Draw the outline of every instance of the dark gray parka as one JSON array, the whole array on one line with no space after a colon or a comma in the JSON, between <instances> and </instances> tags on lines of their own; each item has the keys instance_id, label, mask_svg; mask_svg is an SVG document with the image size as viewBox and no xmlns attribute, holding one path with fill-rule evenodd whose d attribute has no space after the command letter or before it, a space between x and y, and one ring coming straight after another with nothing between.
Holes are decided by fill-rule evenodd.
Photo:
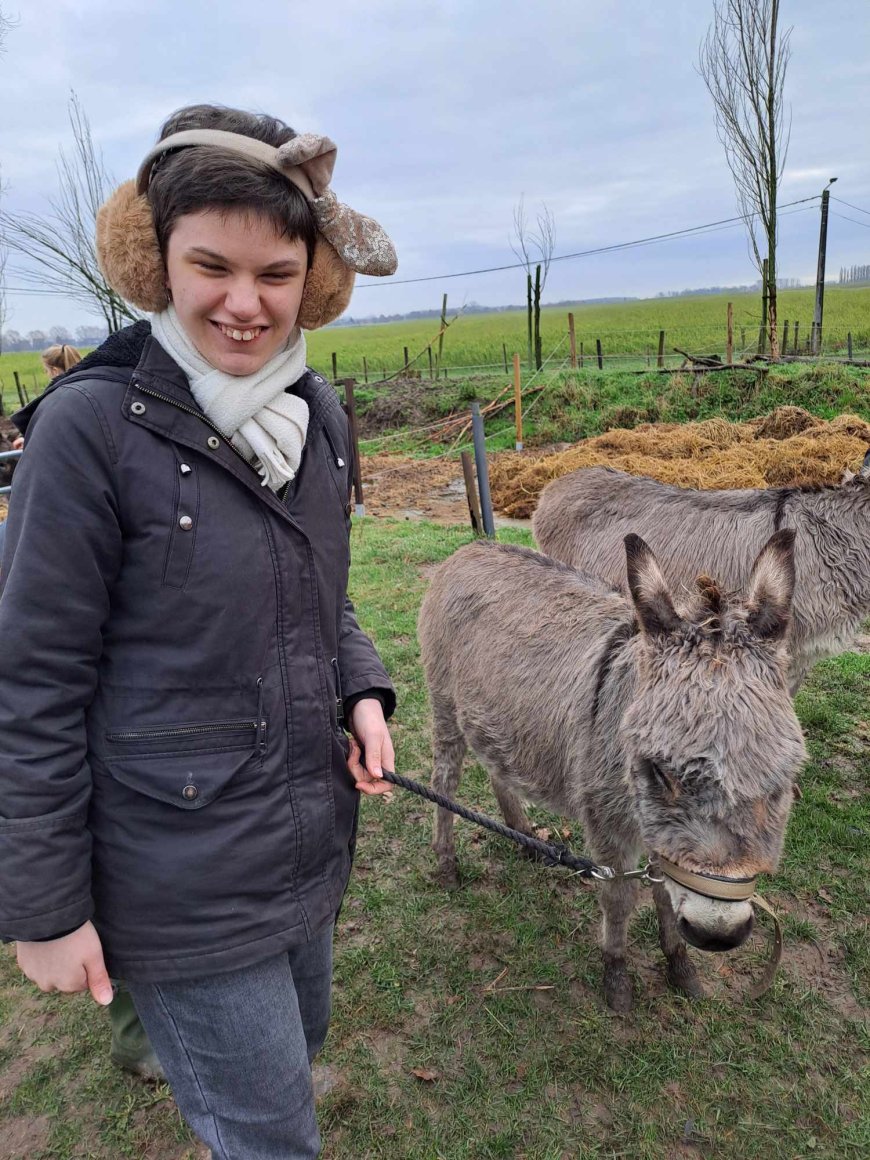
<instances>
[{"instance_id":1,"label":"dark gray parka","mask_svg":"<svg viewBox=\"0 0 870 1160\"><path fill-rule=\"evenodd\" d=\"M333 920L350 870L358 795L346 770L347 742L337 720L340 702L376 690L390 713L395 699L388 676L347 601L350 450L346 418L330 385L310 370L291 388L309 404L310 420L300 469L283 499L262 486L256 472L211 425L194 402L184 375L141 322L115 336L16 418L27 434L27 448L14 477L0 587L0 935L23 940L52 937L92 918L101 937L110 974L134 980L166 980L241 968L306 939Z\"/></svg>"}]
</instances>

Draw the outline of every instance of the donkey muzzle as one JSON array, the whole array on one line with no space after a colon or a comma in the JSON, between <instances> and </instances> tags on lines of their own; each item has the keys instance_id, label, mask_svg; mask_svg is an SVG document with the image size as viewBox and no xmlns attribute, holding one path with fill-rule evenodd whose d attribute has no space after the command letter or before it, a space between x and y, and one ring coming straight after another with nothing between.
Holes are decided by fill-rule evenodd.
<instances>
[{"instance_id":1,"label":"donkey muzzle","mask_svg":"<svg viewBox=\"0 0 870 1160\"><path fill-rule=\"evenodd\" d=\"M753 928L754 916L750 900L754 894L756 878L733 878L687 870L663 858L659 858L659 868L665 877L665 882L675 914L680 935L686 942L700 950L717 953L733 949L743 944L748 938Z\"/></svg>"}]
</instances>

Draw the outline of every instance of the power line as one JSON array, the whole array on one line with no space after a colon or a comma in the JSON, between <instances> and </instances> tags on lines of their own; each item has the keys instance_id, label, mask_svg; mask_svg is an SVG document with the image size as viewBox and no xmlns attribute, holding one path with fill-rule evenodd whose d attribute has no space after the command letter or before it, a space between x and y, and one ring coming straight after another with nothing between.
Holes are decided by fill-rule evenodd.
<instances>
[{"instance_id":1,"label":"power line","mask_svg":"<svg viewBox=\"0 0 870 1160\"><path fill-rule=\"evenodd\" d=\"M693 236L746 222L748 218L760 216L756 213L730 218L621 243L613 244L551 258L551 262L557 262L634 248L680 237ZM358 288L365 288L375 286L408 284L442 280L526 268L526 264L521 262L501 266L451 273L440 275L397 280L380 278L370 282L358 283ZM787 203L780 208L784 209L818 200L820 195L813 196Z\"/></svg>"},{"instance_id":2,"label":"power line","mask_svg":"<svg viewBox=\"0 0 870 1160\"><path fill-rule=\"evenodd\" d=\"M870 217L870 211L854 205L835 196L831 195L831 199L849 207L850 208L866 214Z\"/></svg>"},{"instance_id":3,"label":"power line","mask_svg":"<svg viewBox=\"0 0 870 1160\"><path fill-rule=\"evenodd\" d=\"M830 211L832 215L844 220L848 221L863 227L870 229L870 222L865 222L854 219L846 215L841 214L836 211Z\"/></svg>"}]
</instances>

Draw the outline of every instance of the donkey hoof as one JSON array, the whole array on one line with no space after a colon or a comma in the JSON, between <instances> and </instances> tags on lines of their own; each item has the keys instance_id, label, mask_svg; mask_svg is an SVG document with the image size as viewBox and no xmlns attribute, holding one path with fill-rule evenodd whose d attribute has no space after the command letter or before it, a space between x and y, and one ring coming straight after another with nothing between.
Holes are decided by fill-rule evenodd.
<instances>
[{"instance_id":1,"label":"donkey hoof","mask_svg":"<svg viewBox=\"0 0 870 1160\"><path fill-rule=\"evenodd\" d=\"M669 961L667 971L667 980L670 986L692 999L701 999L705 997L706 991L694 966L686 955Z\"/></svg>"},{"instance_id":2,"label":"donkey hoof","mask_svg":"<svg viewBox=\"0 0 870 1160\"><path fill-rule=\"evenodd\" d=\"M633 1006L633 987L629 976L624 964L606 964L604 975L604 992L607 1005L615 1012L621 1014L626 1014L630 1012Z\"/></svg>"},{"instance_id":3,"label":"donkey hoof","mask_svg":"<svg viewBox=\"0 0 870 1160\"><path fill-rule=\"evenodd\" d=\"M455 862L450 860L439 860L434 876L435 883L445 889L452 890L458 889L460 883L458 870Z\"/></svg>"}]
</instances>

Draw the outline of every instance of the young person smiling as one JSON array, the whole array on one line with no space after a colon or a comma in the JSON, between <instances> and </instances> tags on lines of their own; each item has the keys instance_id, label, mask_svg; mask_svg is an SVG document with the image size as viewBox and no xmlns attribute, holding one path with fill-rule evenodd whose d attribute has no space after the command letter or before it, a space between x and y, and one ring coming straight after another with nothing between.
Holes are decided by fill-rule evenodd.
<instances>
[{"instance_id":1,"label":"young person smiling","mask_svg":"<svg viewBox=\"0 0 870 1160\"><path fill-rule=\"evenodd\" d=\"M275 118L195 105L169 118L137 177L116 192L100 213L97 248L109 284L152 316L111 338L16 417L29 448L16 473L0 584L0 933L16 941L21 970L44 991L89 991L100 1004L112 1001L111 976L125 980L184 1116L220 1160L282 1160L319 1154L309 1063L324 1040L329 1021L333 925L350 874L359 796L388 790L380 771L395 760L386 720L396 704L393 688L346 595L352 454L345 417L332 388L306 365L304 332L336 317L348 303L355 271L384 275L396 268L393 247L375 222L338 203L329 186L336 147L326 138L296 133Z\"/></svg>"}]
</instances>

